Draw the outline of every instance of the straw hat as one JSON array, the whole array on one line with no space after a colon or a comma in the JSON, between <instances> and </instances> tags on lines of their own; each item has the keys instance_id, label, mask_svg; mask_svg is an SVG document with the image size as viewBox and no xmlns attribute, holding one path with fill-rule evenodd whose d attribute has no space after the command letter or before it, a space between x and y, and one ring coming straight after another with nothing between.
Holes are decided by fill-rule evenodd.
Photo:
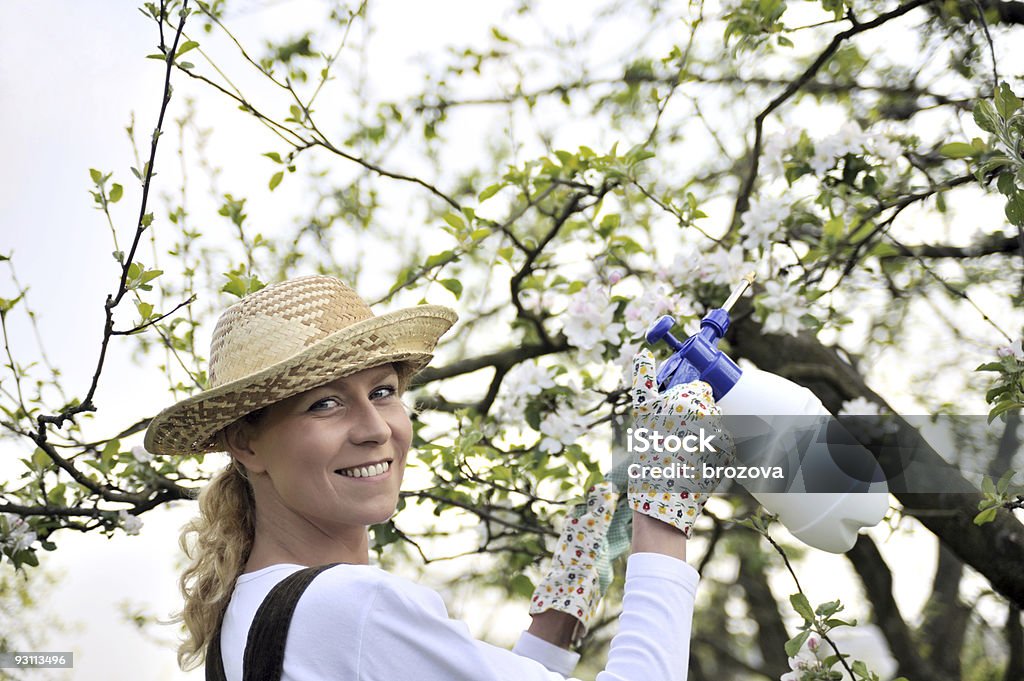
<instances>
[{"instance_id":1,"label":"straw hat","mask_svg":"<svg viewBox=\"0 0 1024 681\"><path fill-rule=\"evenodd\" d=\"M293 279L267 287L242 299L222 313L213 333L209 366L209 389L188 398L160 412L150 424L145 439L145 449L158 454L196 454L221 450L214 437L221 429L250 412L337 379L381 364L396 363L401 390L405 388L412 376L429 362L438 339L458 319L455 312L443 306L422 305L376 316L355 291L334 277L315 275Z\"/></svg>"}]
</instances>

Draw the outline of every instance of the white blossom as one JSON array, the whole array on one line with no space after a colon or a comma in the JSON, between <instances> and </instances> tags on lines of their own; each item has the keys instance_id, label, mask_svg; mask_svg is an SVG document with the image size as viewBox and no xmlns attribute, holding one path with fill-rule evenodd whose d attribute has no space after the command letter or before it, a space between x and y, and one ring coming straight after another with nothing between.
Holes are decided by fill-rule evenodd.
<instances>
[{"instance_id":1,"label":"white blossom","mask_svg":"<svg viewBox=\"0 0 1024 681\"><path fill-rule=\"evenodd\" d=\"M697 269L697 277L700 282L731 286L736 284L742 275L746 273L744 269L744 249L737 244L728 250L718 247L704 254Z\"/></svg>"},{"instance_id":2,"label":"white blossom","mask_svg":"<svg viewBox=\"0 0 1024 681\"><path fill-rule=\"evenodd\" d=\"M799 141L800 133L798 129L787 129L784 131L770 136L766 139L763 149L764 166L768 176L779 177L784 176L784 157L787 151Z\"/></svg>"},{"instance_id":3,"label":"white blossom","mask_svg":"<svg viewBox=\"0 0 1024 681\"><path fill-rule=\"evenodd\" d=\"M880 413L879 405L863 397L859 397L846 401L842 405L838 415L842 416L878 416Z\"/></svg>"},{"instance_id":4,"label":"white blossom","mask_svg":"<svg viewBox=\"0 0 1024 681\"><path fill-rule=\"evenodd\" d=\"M129 513L125 510L119 510L118 515L119 523L127 535L138 535L144 523L136 516Z\"/></svg>"},{"instance_id":5,"label":"white blossom","mask_svg":"<svg viewBox=\"0 0 1024 681\"><path fill-rule=\"evenodd\" d=\"M755 197L750 203L748 210L742 215L740 233L744 238L743 245L744 249L753 250L769 247L778 235L782 227L782 223L788 216L790 212L790 205L781 199Z\"/></svg>"},{"instance_id":6,"label":"white blossom","mask_svg":"<svg viewBox=\"0 0 1024 681\"><path fill-rule=\"evenodd\" d=\"M564 314L565 318L563 330L570 344L582 350L593 350L603 341L617 346L623 325L614 321L614 309L607 294L598 282L592 281L588 285L573 296Z\"/></svg>"},{"instance_id":7,"label":"white blossom","mask_svg":"<svg viewBox=\"0 0 1024 681\"><path fill-rule=\"evenodd\" d=\"M848 154L862 153L865 142L865 135L859 126L852 122L846 122L837 133L814 143L815 152L813 157L809 160L809 164L816 174L820 175L834 167L836 160Z\"/></svg>"},{"instance_id":8,"label":"white blossom","mask_svg":"<svg viewBox=\"0 0 1024 681\"><path fill-rule=\"evenodd\" d=\"M13 554L24 550L30 548L37 538L37 534L31 530L31 526L21 517L14 514L6 513L2 514L8 529L6 537L0 537L0 546L8 546Z\"/></svg>"},{"instance_id":9,"label":"white blossom","mask_svg":"<svg viewBox=\"0 0 1024 681\"><path fill-rule=\"evenodd\" d=\"M894 166L903 156L903 146L898 140L900 131L891 125L873 128L864 140L864 147L869 152L880 159L888 166Z\"/></svg>"},{"instance_id":10,"label":"white blossom","mask_svg":"<svg viewBox=\"0 0 1024 681\"><path fill-rule=\"evenodd\" d=\"M151 453L142 446L134 446L131 451L136 461L141 462L149 462L153 460L153 454Z\"/></svg>"},{"instance_id":11,"label":"white blossom","mask_svg":"<svg viewBox=\"0 0 1024 681\"><path fill-rule=\"evenodd\" d=\"M524 289L519 292L519 299L524 308L532 312L539 312L551 309L554 303L554 294L550 291L540 291L536 289Z\"/></svg>"},{"instance_id":12,"label":"white blossom","mask_svg":"<svg viewBox=\"0 0 1024 681\"><path fill-rule=\"evenodd\" d=\"M765 292L758 298L766 311L763 329L765 333L783 333L796 336L802 327L800 317L808 311L807 305L801 298L796 289L787 283L783 283L776 280L765 281Z\"/></svg>"},{"instance_id":13,"label":"white blossom","mask_svg":"<svg viewBox=\"0 0 1024 681\"><path fill-rule=\"evenodd\" d=\"M539 446L542 451L549 454L557 453L567 446L576 442L585 429L578 414L569 410L559 409L546 415L539 426L543 437Z\"/></svg>"},{"instance_id":14,"label":"white blossom","mask_svg":"<svg viewBox=\"0 0 1024 681\"><path fill-rule=\"evenodd\" d=\"M530 396L537 396L545 389L553 388L556 384L546 369L540 366L535 359L528 361L521 362L511 369L505 377L504 383L509 392L517 395L522 394Z\"/></svg>"}]
</instances>

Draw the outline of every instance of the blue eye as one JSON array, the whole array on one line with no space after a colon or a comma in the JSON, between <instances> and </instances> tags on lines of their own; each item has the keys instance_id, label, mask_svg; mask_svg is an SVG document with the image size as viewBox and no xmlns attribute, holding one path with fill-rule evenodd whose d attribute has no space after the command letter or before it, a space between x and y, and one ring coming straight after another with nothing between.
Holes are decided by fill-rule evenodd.
<instances>
[{"instance_id":1,"label":"blue eye","mask_svg":"<svg viewBox=\"0 0 1024 681\"><path fill-rule=\"evenodd\" d=\"M309 409L311 411L318 411L330 408L337 405L340 405L340 401L333 397L327 397L329 398L324 398L312 404ZM336 404L331 405L332 402Z\"/></svg>"},{"instance_id":2,"label":"blue eye","mask_svg":"<svg viewBox=\"0 0 1024 681\"><path fill-rule=\"evenodd\" d=\"M387 398L397 394L397 386L385 385L377 388L371 393L371 397Z\"/></svg>"}]
</instances>

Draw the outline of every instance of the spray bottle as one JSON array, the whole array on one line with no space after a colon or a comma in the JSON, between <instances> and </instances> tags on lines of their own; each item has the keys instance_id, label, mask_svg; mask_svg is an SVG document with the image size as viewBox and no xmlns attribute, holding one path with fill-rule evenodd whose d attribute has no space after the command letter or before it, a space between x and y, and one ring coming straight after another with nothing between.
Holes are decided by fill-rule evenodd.
<instances>
[{"instance_id":1,"label":"spray bottle","mask_svg":"<svg viewBox=\"0 0 1024 681\"><path fill-rule=\"evenodd\" d=\"M651 345L663 340L676 352L658 368L657 382L661 392L677 384L700 380L709 384L735 441L756 442L759 447L772 442L793 441L780 432L803 419L821 432L803 441L811 443L800 455L797 466L799 475L820 479L822 475L833 478L837 453L845 461L843 468L878 469L873 456L849 437L835 437L836 425L829 412L811 391L777 375L754 368L741 368L716 346L731 325L729 311L755 279L751 272L732 292L722 307L711 310L701 321L699 332L681 343L670 332L676 321L670 316L662 316L647 329L646 338ZM875 526L888 510L888 489L882 476L869 477L870 483L866 487L861 478L844 491L815 492L799 491L778 492L750 491L754 498L773 514L799 539L810 546L834 553L842 553L854 546L859 528ZM760 433L736 433L733 428L750 428L755 422ZM793 453L779 450L769 456L788 457ZM741 416L760 417L756 419L733 419Z\"/></svg>"}]
</instances>

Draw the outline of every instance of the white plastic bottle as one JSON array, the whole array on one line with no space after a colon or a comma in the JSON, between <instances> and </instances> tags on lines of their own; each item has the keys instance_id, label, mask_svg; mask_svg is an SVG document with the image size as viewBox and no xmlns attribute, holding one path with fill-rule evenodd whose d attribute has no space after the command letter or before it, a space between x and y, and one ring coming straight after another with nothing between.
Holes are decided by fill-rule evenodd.
<instances>
[{"instance_id":1,"label":"white plastic bottle","mask_svg":"<svg viewBox=\"0 0 1024 681\"><path fill-rule=\"evenodd\" d=\"M882 520L889 507L887 484L883 480L871 483L869 492L838 492L834 493L796 492L751 492L755 499L778 518L796 538L812 547L835 553L842 553L851 549L861 528L874 526ZM811 391L775 374L749 367L743 369L738 381L716 401L724 416L759 416L767 429L775 423L792 424L792 416L822 417L831 415Z\"/></svg>"}]
</instances>

